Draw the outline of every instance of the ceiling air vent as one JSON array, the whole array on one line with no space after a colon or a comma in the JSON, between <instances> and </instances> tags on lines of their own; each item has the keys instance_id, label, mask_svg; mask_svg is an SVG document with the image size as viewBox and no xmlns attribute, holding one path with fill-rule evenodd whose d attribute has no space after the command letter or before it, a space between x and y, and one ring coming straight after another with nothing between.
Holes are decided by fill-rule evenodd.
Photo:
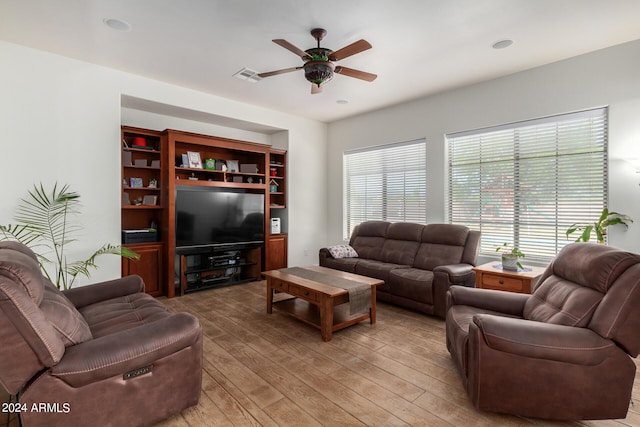
<instances>
[{"instance_id":1,"label":"ceiling air vent","mask_svg":"<svg viewBox=\"0 0 640 427\"><path fill-rule=\"evenodd\" d=\"M233 75L234 76L240 79L248 81L252 83L256 83L257 82L261 79L256 71L250 69L245 67Z\"/></svg>"}]
</instances>

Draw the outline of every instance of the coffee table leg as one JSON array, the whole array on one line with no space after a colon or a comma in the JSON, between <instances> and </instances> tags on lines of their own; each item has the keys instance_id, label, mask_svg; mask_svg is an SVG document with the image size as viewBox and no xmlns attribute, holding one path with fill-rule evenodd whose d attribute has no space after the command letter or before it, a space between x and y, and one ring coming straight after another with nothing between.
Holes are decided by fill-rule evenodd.
<instances>
[{"instance_id":1,"label":"coffee table leg","mask_svg":"<svg viewBox=\"0 0 640 427\"><path fill-rule=\"evenodd\" d=\"M271 279L267 277L266 286L266 290L267 294L266 297L266 311L269 315L270 314L272 313L273 293L273 289L271 285Z\"/></svg>"},{"instance_id":2,"label":"coffee table leg","mask_svg":"<svg viewBox=\"0 0 640 427\"><path fill-rule=\"evenodd\" d=\"M376 286L372 286L371 289L371 298L370 319L370 324L375 324L376 322Z\"/></svg>"},{"instance_id":3,"label":"coffee table leg","mask_svg":"<svg viewBox=\"0 0 640 427\"><path fill-rule=\"evenodd\" d=\"M320 311L320 316L321 332L322 338L324 342L330 341L332 337L333 323L333 299L329 297L322 297L320 303L319 307Z\"/></svg>"}]
</instances>

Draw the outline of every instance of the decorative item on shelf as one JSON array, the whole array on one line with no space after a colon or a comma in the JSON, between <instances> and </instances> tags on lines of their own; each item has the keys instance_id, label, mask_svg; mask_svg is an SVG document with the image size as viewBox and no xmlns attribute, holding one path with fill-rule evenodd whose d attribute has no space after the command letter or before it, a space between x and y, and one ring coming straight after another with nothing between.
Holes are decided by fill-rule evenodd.
<instances>
[{"instance_id":1,"label":"decorative item on shelf","mask_svg":"<svg viewBox=\"0 0 640 427\"><path fill-rule=\"evenodd\" d=\"M128 182L127 182L126 178L123 178L122 183L123 187L127 187L128 186Z\"/></svg>"},{"instance_id":2,"label":"decorative item on shelf","mask_svg":"<svg viewBox=\"0 0 640 427\"><path fill-rule=\"evenodd\" d=\"M240 172L245 173L258 173L258 171L257 164L240 164Z\"/></svg>"},{"instance_id":3,"label":"decorative item on shelf","mask_svg":"<svg viewBox=\"0 0 640 427\"><path fill-rule=\"evenodd\" d=\"M130 180L130 187L133 188L142 188L143 186L143 182L142 178L136 177L131 177Z\"/></svg>"},{"instance_id":4,"label":"decorative item on shelf","mask_svg":"<svg viewBox=\"0 0 640 427\"><path fill-rule=\"evenodd\" d=\"M188 177L188 180L197 181L198 179L195 175L195 173L192 173L190 177Z\"/></svg>"},{"instance_id":5,"label":"decorative item on shelf","mask_svg":"<svg viewBox=\"0 0 640 427\"><path fill-rule=\"evenodd\" d=\"M205 160L204 169L209 170L215 170L216 161L215 160L210 158Z\"/></svg>"},{"instance_id":6,"label":"decorative item on shelf","mask_svg":"<svg viewBox=\"0 0 640 427\"><path fill-rule=\"evenodd\" d=\"M241 183L243 182L243 180L242 176L233 176L232 181L232 182Z\"/></svg>"},{"instance_id":7,"label":"decorative item on shelf","mask_svg":"<svg viewBox=\"0 0 640 427\"><path fill-rule=\"evenodd\" d=\"M524 269L523 265L519 261L519 259L524 258L525 254L516 247L506 242L496 248L496 252L501 252L501 256L502 266L503 270L516 271L519 269Z\"/></svg>"},{"instance_id":8,"label":"decorative item on shelf","mask_svg":"<svg viewBox=\"0 0 640 427\"><path fill-rule=\"evenodd\" d=\"M201 159L200 154L199 152L189 152L191 151L187 152L188 158L188 167L191 168L197 168L201 169L203 168Z\"/></svg>"},{"instance_id":9,"label":"decorative item on shelf","mask_svg":"<svg viewBox=\"0 0 640 427\"><path fill-rule=\"evenodd\" d=\"M181 157L181 162L179 165L179 167L183 167L184 168L188 167L189 162L187 154L182 154Z\"/></svg>"},{"instance_id":10,"label":"decorative item on shelf","mask_svg":"<svg viewBox=\"0 0 640 427\"><path fill-rule=\"evenodd\" d=\"M157 196L155 195L146 195L143 197L142 204L145 205L156 205L157 203Z\"/></svg>"},{"instance_id":11,"label":"decorative item on shelf","mask_svg":"<svg viewBox=\"0 0 640 427\"><path fill-rule=\"evenodd\" d=\"M139 167L147 167L148 164L146 159L135 159L134 162L134 166Z\"/></svg>"},{"instance_id":12,"label":"decorative item on shelf","mask_svg":"<svg viewBox=\"0 0 640 427\"><path fill-rule=\"evenodd\" d=\"M155 179L153 178L149 180L149 184L148 188L157 188L158 184L158 181Z\"/></svg>"},{"instance_id":13,"label":"decorative item on shelf","mask_svg":"<svg viewBox=\"0 0 640 427\"><path fill-rule=\"evenodd\" d=\"M269 191L272 193L278 192L278 187L279 185L275 180L271 179L269 183Z\"/></svg>"},{"instance_id":14,"label":"decorative item on shelf","mask_svg":"<svg viewBox=\"0 0 640 427\"><path fill-rule=\"evenodd\" d=\"M123 206L127 206L131 204L129 197L129 195L127 192L123 192L122 197L122 204Z\"/></svg>"},{"instance_id":15,"label":"decorative item on shelf","mask_svg":"<svg viewBox=\"0 0 640 427\"><path fill-rule=\"evenodd\" d=\"M150 167L155 169L159 169L160 167L160 160L155 159L157 160L152 160L151 163Z\"/></svg>"},{"instance_id":16,"label":"decorative item on shelf","mask_svg":"<svg viewBox=\"0 0 640 427\"><path fill-rule=\"evenodd\" d=\"M226 163L227 167L229 172L238 172L239 170L239 161L237 160L227 160Z\"/></svg>"},{"instance_id":17,"label":"decorative item on shelf","mask_svg":"<svg viewBox=\"0 0 640 427\"><path fill-rule=\"evenodd\" d=\"M275 168L270 168L270 176L275 177L277 176L277 169Z\"/></svg>"},{"instance_id":18,"label":"decorative item on shelf","mask_svg":"<svg viewBox=\"0 0 640 427\"><path fill-rule=\"evenodd\" d=\"M592 233L595 233L598 244L605 244L607 232L607 227L614 225L624 225L627 230L628 226L627 222L633 222L633 220L627 215L612 211L610 212L608 208L604 208L601 213L600 217L592 223L574 223L566 230L565 234L568 240L570 235L577 231L581 231L581 233L575 242L587 242L590 240Z\"/></svg>"},{"instance_id":19,"label":"decorative item on shelf","mask_svg":"<svg viewBox=\"0 0 640 427\"><path fill-rule=\"evenodd\" d=\"M142 197L135 197L132 202L133 202L133 205L137 206L141 206L142 204Z\"/></svg>"},{"instance_id":20,"label":"decorative item on shelf","mask_svg":"<svg viewBox=\"0 0 640 427\"><path fill-rule=\"evenodd\" d=\"M147 143L146 138L138 136L133 138L133 147L139 148L143 148L144 146L146 149Z\"/></svg>"},{"instance_id":21,"label":"decorative item on shelf","mask_svg":"<svg viewBox=\"0 0 640 427\"><path fill-rule=\"evenodd\" d=\"M123 151L123 166L133 166L132 159L132 153L129 151Z\"/></svg>"}]
</instances>

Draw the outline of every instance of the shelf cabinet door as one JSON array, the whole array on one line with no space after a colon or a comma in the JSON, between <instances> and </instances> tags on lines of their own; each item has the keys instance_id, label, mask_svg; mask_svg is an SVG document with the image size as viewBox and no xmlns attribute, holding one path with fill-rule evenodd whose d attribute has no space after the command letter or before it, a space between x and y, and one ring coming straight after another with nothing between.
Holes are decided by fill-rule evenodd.
<instances>
[{"instance_id":1,"label":"shelf cabinet door","mask_svg":"<svg viewBox=\"0 0 640 427\"><path fill-rule=\"evenodd\" d=\"M135 245L125 245L129 248L137 253L140 257L138 260L122 258L122 276L133 275L137 275L141 276L145 284L145 292L153 296L159 296L164 295L161 278L162 274L162 244L139 244Z\"/></svg>"},{"instance_id":2,"label":"shelf cabinet door","mask_svg":"<svg viewBox=\"0 0 640 427\"><path fill-rule=\"evenodd\" d=\"M281 234L279 235L270 235L267 241L267 258L265 262L265 270L268 271L287 267L287 234Z\"/></svg>"}]
</instances>

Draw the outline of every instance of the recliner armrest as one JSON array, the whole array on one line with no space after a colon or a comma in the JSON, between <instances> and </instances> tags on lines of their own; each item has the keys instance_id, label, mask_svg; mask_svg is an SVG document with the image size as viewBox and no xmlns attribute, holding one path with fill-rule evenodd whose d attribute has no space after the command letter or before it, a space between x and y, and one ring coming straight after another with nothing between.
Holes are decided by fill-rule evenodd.
<instances>
[{"instance_id":1,"label":"recliner armrest","mask_svg":"<svg viewBox=\"0 0 640 427\"><path fill-rule=\"evenodd\" d=\"M141 292L144 292L144 283L141 277L135 275L131 275L116 279L85 286L78 287L63 291L63 293L72 303L77 308L79 308L102 301Z\"/></svg>"},{"instance_id":2,"label":"recliner armrest","mask_svg":"<svg viewBox=\"0 0 640 427\"><path fill-rule=\"evenodd\" d=\"M480 342L495 350L525 357L550 360L581 365L596 365L604 361L615 350L620 351L612 340L606 339L589 329L497 316L486 314L476 314L470 327L470 334L474 333L473 329L477 329L482 336Z\"/></svg>"},{"instance_id":3,"label":"recliner armrest","mask_svg":"<svg viewBox=\"0 0 640 427\"><path fill-rule=\"evenodd\" d=\"M155 361L195 344L202 334L202 329L197 317L187 313L177 313L165 318L130 329L95 339L67 348L63 357L59 363L51 368L51 375L58 377L73 387L81 387L87 384L129 372L150 365Z\"/></svg>"},{"instance_id":4,"label":"recliner armrest","mask_svg":"<svg viewBox=\"0 0 640 427\"><path fill-rule=\"evenodd\" d=\"M497 312L509 315L522 317L525 304L530 295L503 291L455 286L451 286L447 296L447 311L453 305L464 305Z\"/></svg>"}]
</instances>

